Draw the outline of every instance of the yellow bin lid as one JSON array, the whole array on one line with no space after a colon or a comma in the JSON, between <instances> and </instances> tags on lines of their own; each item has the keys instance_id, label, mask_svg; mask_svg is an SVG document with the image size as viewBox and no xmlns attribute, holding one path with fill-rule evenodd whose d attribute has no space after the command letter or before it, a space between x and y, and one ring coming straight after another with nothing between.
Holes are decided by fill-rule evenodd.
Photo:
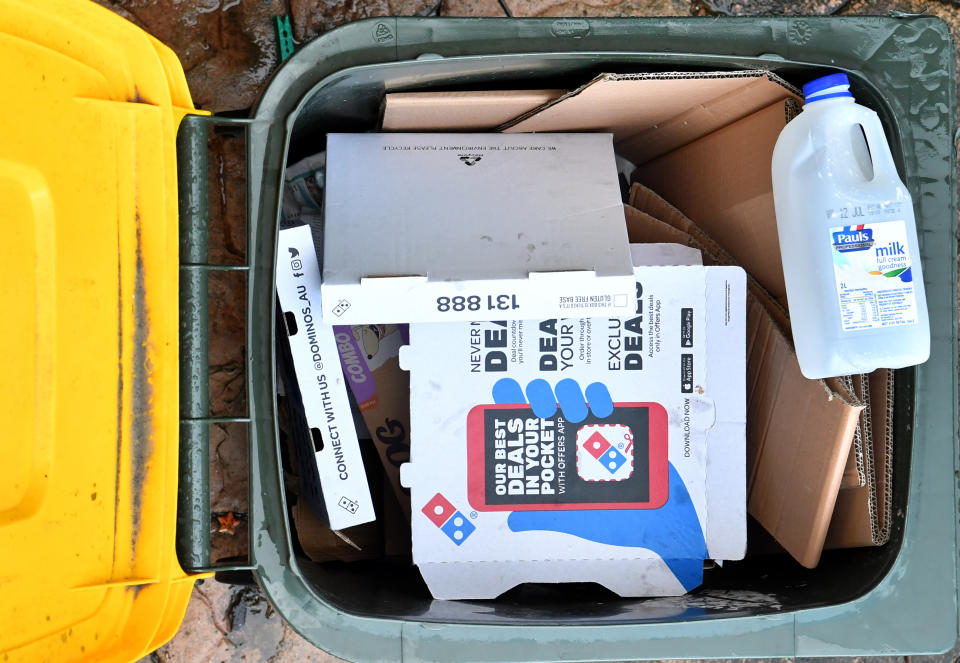
<instances>
[{"instance_id":1,"label":"yellow bin lid","mask_svg":"<svg viewBox=\"0 0 960 663\"><path fill-rule=\"evenodd\" d=\"M0 56L3 66L0 118L0 307L0 348L0 420L7 429L0 441L0 661L133 661L173 636L183 616L194 580L180 569L175 551L178 432L178 219L175 138L180 119L193 108L183 71L174 53L135 26L87 0L0 0Z\"/></svg>"}]
</instances>

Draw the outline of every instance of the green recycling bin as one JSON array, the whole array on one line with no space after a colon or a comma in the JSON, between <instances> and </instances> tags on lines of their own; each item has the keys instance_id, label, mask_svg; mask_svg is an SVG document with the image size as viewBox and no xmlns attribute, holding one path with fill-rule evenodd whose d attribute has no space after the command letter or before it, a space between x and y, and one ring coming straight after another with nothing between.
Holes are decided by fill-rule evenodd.
<instances>
[{"instance_id":1,"label":"green recycling bin","mask_svg":"<svg viewBox=\"0 0 960 663\"><path fill-rule=\"evenodd\" d=\"M343 26L302 47L277 73L245 126L248 158L250 239L249 342L251 567L271 602L297 631L324 650L354 661L526 661L902 654L948 650L957 639L957 289L954 47L947 26L933 17L901 18L641 19L634 20L376 19ZM385 92L450 89L568 87L605 71L717 70L765 69L797 84L832 70L844 70L854 82L856 99L879 113L905 182L914 195L933 335L931 358L924 366L896 372L894 510L891 541L886 546L826 552L817 569L803 569L785 556L754 557L707 572L702 588L680 598L628 599L559 587L531 587L495 601L433 601L411 568L407 574L373 564L319 565L294 555L278 460L273 367L273 295L279 201L284 165L322 148L326 132L373 130ZM218 122L218 118L187 118L181 131L181 143ZM183 218L186 234L203 232L203 213ZM205 185L203 178L180 179L185 187ZM187 399L203 391L203 379Z\"/></svg>"}]
</instances>

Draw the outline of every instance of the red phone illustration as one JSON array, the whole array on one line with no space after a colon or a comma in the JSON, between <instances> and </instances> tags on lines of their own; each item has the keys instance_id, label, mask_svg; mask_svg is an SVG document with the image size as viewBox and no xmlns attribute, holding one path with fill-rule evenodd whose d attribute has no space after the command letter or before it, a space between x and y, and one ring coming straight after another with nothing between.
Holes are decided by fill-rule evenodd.
<instances>
[{"instance_id":1,"label":"red phone illustration","mask_svg":"<svg viewBox=\"0 0 960 663\"><path fill-rule=\"evenodd\" d=\"M658 402L616 403L612 414L602 420L590 415L578 424L566 421L559 410L548 419L537 418L528 404L477 405L469 412L467 424L468 461L468 498L473 509L488 511L612 509L657 509L666 502L668 495L668 424L666 410Z\"/></svg>"}]
</instances>

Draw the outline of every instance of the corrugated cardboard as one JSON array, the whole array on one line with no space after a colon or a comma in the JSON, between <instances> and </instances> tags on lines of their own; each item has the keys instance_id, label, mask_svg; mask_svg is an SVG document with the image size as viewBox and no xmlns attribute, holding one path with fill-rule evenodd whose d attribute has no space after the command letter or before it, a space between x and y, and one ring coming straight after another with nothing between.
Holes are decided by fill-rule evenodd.
<instances>
[{"instance_id":1,"label":"corrugated cardboard","mask_svg":"<svg viewBox=\"0 0 960 663\"><path fill-rule=\"evenodd\" d=\"M486 90L482 91L460 91L393 93L385 94L381 125L381 131L490 131L507 122L555 99L563 94L564 90L514 90L500 91Z\"/></svg>"},{"instance_id":2,"label":"corrugated cardboard","mask_svg":"<svg viewBox=\"0 0 960 663\"><path fill-rule=\"evenodd\" d=\"M875 541L878 545L889 541L892 518L893 496L894 414L894 370L882 369L869 375L871 395L874 411L873 425L874 433L874 460L878 519L877 517L878 533Z\"/></svg>"},{"instance_id":3,"label":"corrugated cardboard","mask_svg":"<svg viewBox=\"0 0 960 663\"><path fill-rule=\"evenodd\" d=\"M863 448L863 437L861 433L859 443L856 438L851 448L851 452L847 460L841 482L841 489L859 487L866 484L866 474L863 462L864 453ZM868 418L863 412L861 415L861 425L857 427L859 432L864 422Z\"/></svg>"},{"instance_id":4,"label":"corrugated cardboard","mask_svg":"<svg viewBox=\"0 0 960 663\"><path fill-rule=\"evenodd\" d=\"M695 222L720 244L785 307L786 299L772 193L771 159L774 145L792 110L794 100L783 99L715 132L646 164L639 165L633 177L662 196Z\"/></svg>"},{"instance_id":5,"label":"corrugated cardboard","mask_svg":"<svg viewBox=\"0 0 960 663\"><path fill-rule=\"evenodd\" d=\"M864 459L866 473L865 486L840 490L826 542L828 548L841 548L882 545L889 540L892 513L893 395L893 370L879 369L868 376L867 387L871 408L871 420L872 442Z\"/></svg>"},{"instance_id":6,"label":"corrugated cardboard","mask_svg":"<svg viewBox=\"0 0 960 663\"><path fill-rule=\"evenodd\" d=\"M866 479L865 458L872 454L872 411L869 396L868 385L865 374L839 378L848 390L855 394L864 405L841 481L841 490L848 488L866 485Z\"/></svg>"},{"instance_id":7,"label":"corrugated cardboard","mask_svg":"<svg viewBox=\"0 0 960 663\"><path fill-rule=\"evenodd\" d=\"M693 248L701 252L701 259L704 265L714 265L721 264L714 256L706 245L691 235L649 214L629 205L624 206L627 229L631 244L640 243L675 243Z\"/></svg>"},{"instance_id":8,"label":"corrugated cardboard","mask_svg":"<svg viewBox=\"0 0 960 663\"><path fill-rule=\"evenodd\" d=\"M697 242L721 264L738 265L737 261L728 251L683 213L652 190L638 183L634 183L630 190L629 201L630 206L642 211L696 238ZM748 271L748 287L753 295L761 302L784 332L789 335L790 327L787 311Z\"/></svg>"},{"instance_id":9,"label":"corrugated cardboard","mask_svg":"<svg viewBox=\"0 0 960 663\"><path fill-rule=\"evenodd\" d=\"M587 131L610 132L616 134L615 149L635 163L640 164L718 130L733 121L796 93L794 88L769 72L755 70L739 72L624 74L602 74L583 86L503 127L506 132Z\"/></svg>"},{"instance_id":10,"label":"corrugated cardboard","mask_svg":"<svg viewBox=\"0 0 960 663\"><path fill-rule=\"evenodd\" d=\"M827 384L803 378L789 340L751 288L748 293L747 341L748 401L748 505L750 513L804 566L813 567L818 563L862 406L840 383ZM703 249L705 264L724 263L691 234L627 207L626 217L631 241L672 241ZM637 201L656 201L653 196L637 197Z\"/></svg>"}]
</instances>

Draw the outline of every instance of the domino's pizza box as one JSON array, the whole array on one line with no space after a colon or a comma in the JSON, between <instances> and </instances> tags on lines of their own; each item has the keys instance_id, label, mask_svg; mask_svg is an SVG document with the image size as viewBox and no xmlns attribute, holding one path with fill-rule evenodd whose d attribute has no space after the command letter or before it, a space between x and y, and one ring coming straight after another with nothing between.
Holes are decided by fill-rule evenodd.
<instances>
[{"instance_id":1,"label":"domino's pizza box","mask_svg":"<svg viewBox=\"0 0 960 663\"><path fill-rule=\"evenodd\" d=\"M632 296L633 276L616 162L610 134L433 134L328 134L324 193L323 316L326 323L341 325L513 319L627 314Z\"/></svg>"},{"instance_id":2,"label":"domino's pizza box","mask_svg":"<svg viewBox=\"0 0 960 663\"><path fill-rule=\"evenodd\" d=\"M282 353L293 366L293 376L283 385L289 397L302 405L302 421L298 420L294 431L299 472L304 488L301 495L317 513L325 514L330 530L340 530L372 521L376 518L347 390L347 384L340 362L333 327L324 323L321 316L320 272L311 226L300 225L279 231L279 256L276 277L279 331L286 333L288 348L278 342Z\"/></svg>"},{"instance_id":3,"label":"domino's pizza box","mask_svg":"<svg viewBox=\"0 0 960 663\"><path fill-rule=\"evenodd\" d=\"M573 318L410 325L410 345L401 349L401 365L411 371L411 461L401 468L401 481L411 489L413 557L435 599L491 599L521 583L596 582L622 596L666 596L683 594L701 584L704 561L742 559L746 542L745 453L745 274L740 268L693 265L636 266L630 315L611 318Z\"/></svg>"}]
</instances>

